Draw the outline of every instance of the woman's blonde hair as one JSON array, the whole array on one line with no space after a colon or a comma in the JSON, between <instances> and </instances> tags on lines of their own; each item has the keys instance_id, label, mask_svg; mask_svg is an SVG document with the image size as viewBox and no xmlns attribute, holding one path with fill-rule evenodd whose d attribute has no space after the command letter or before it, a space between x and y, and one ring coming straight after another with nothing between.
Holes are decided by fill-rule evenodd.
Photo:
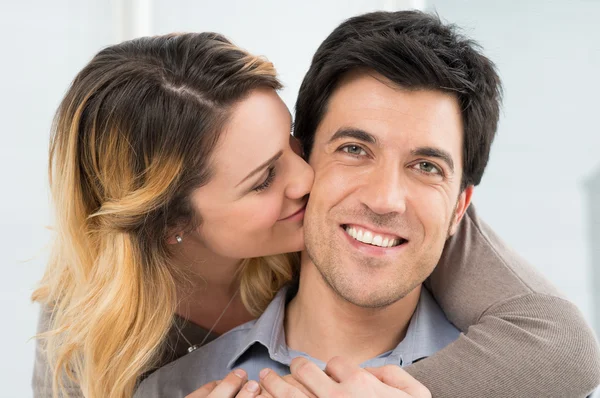
<instances>
[{"instance_id":1,"label":"woman's blonde hair","mask_svg":"<svg viewBox=\"0 0 600 398\"><path fill-rule=\"evenodd\" d=\"M86 398L131 397L139 376L154 367L160 357L165 338L172 326L176 303L176 288L186 277L171 262L165 237L176 227L194 227L199 221L188 200L191 191L207 182L211 175L209 160L233 104L258 87L281 88L271 63L237 48L218 33L201 33L142 38L109 47L96 55L74 80L57 112L50 147L49 177L55 212L55 239L51 258L40 285L32 297L51 312L48 330L41 334L52 373L54 396L65 393L63 383L67 380L77 382ZM259 315L279 288L292 278L292 256L283 255L244 261L241 273L241 297L252 314Z\"/></svg>"}]
</instances>

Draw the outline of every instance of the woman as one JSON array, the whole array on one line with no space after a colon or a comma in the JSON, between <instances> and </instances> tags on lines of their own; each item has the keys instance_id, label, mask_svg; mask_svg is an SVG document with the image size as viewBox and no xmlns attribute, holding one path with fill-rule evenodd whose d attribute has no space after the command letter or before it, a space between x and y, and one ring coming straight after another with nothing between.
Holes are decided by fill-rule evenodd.
<instances>
[{"instance_id":1,"label":"woman","mask_svg":"<svg viewBox=\"0 0 600 398\"><path fill-rule=\"evenodd\" d=\"M302 158L290 132L290 114L275 92L281 87L271 63L240 50L219 34L201 33L144 38L112 46L100 52L77 76L57 111L50 151L50 181L56 213L56 240L52 257L41 284L32 297L44 307L34 382L36 397L58 395L97 397L131 397L137 382L147 373L224 332L261 314L277 290L294 277L295 256L283 254L303 249L302 211L313 180L312 171ZM444 285L468 276L451 274L431 285L439 302L451 308L453 300ZM447 349L464 360L477 356L464 345ZM475 319L459 310L448 314L451 319ZM473 385L481 381L466 373L460 383ZM491 340L482 348L504 354ZM485 276L468 279L474 291ZM454 266L441 262L440 270ZM458 323L465 331L469 324ZM435 355L426 362L435 364Z\"/></svg>"}]
</instances>

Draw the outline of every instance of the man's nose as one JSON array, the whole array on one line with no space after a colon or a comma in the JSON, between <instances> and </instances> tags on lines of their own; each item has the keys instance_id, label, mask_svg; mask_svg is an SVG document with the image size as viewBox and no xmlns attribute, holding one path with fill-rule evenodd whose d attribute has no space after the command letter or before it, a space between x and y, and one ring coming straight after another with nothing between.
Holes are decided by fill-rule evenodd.
<instances>
[{"instance_id":1,"label":"man's nose","mask_svg":"<svg viewBox=\"0 0 600 398\"><path fill-rule=\"evenodd\" d=\"M384 169L376 169L371 175L367 177L367 182L362 190L362 202L375 213L380 214L398 213L403 214L406 209L406 197L407 191L406 182L403 177L401 171L396 168L388 168Z\"/></svg>"}]
</instances>

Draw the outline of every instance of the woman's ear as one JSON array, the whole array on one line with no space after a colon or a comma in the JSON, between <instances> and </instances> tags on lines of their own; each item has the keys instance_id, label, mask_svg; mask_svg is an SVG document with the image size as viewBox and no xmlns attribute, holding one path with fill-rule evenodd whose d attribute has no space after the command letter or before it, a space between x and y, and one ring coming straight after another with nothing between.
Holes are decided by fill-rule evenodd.
<instances>
[{"instance_id":1,"label":"woman's ear","mask_svg":"<svg viewBox=\"0 0 600 398\"><path fill-rule=\"evenodd\" d=\"M170 233L167 238L167 243L172 245L175 244L181 244L183 241L183 233L184 232L180 231L175 233Z\"/></svg>"}]
</instances>

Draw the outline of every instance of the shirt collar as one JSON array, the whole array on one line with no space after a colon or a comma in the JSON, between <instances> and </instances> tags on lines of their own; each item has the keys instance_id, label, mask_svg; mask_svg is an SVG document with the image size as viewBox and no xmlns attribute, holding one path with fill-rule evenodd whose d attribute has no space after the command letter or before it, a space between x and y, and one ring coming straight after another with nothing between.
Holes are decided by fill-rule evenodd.
<instances>
[{"instance_id":1,"label":"shirt collar","mask_svg":"<svg viewBox=\"0 0 600 398\"><path fill-rule=\"evenodd\" d=\"M392 362L399 358L398 364L405 366L418 360L432 355L443 348L458 337L460 333L447 319L439 306L427 289L423 285L417 307L412 317L405 337L391 353L388 358ZM228 363L228 368L232 370L238 361L255 343L259 343L267 349L271 359L278 362L289 366L291 361L285 337L284 322L286 304L294 290L288 285L280 290L261 316L250 326L250 330L239 346L234 356Z\"/></svg>"},{"instance_id":2,"label":"shirt collar","mask_svg":"<svg viewBox=\"0 0 600 398\"><path fill-rule=\"evenodd\" d=\"M409 365L416 361L430 356L443 348L458 338L460 331L448 321L445 315L429 291L423 285L417 307L412 317L405 337L392 352L390 357L400 357L403 366Z\"/></svg>"},{"instance_id":3,"label":"shirt collar","mask_svg":"<svg viewBox=\"0 0 600 398\"><path fill-rule=\"evenodd\" d=\"M288 357L288 351L285 336L284 326L285 308L292 290L289 285L281 288L262 315L254 322L246 336L240 344L234 356L228 363L228 368L233 369L240 357L256 343L262 344L268 351L271 359L279 361L283 358Z\"/></svg>"}]
</instances>

